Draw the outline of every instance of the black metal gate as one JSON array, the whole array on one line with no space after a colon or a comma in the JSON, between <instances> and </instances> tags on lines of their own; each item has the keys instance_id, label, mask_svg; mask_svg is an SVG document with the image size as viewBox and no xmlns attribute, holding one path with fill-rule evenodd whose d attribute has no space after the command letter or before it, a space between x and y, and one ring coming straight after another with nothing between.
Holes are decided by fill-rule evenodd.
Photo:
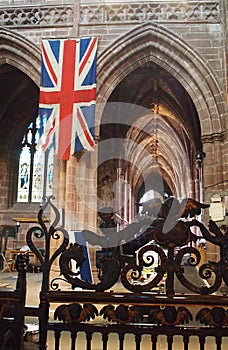
<instances>
[{"instance_id":1,"label":"black metal gate","mask_svg":"<svg viewBox=\"0 0 228 350\"><path fill-rule=\"evenodd\" d=\"M77 338L82 331L85 335L85 349L92 349L93 335L97 333L101 334L102 349L109 349L109 340L112 334L118 334L116 348L124 349L126 336L132 333L136 350L143 349L142 340L145 335L150 337L151 349L156 350L160 335L165 335L167 339L167 349L172 350L176 335L182 338L184 350L188 350L191 337L197 337L200 350L206 349L206 337L214 337L216 349L222 349L222 339L228 336L228 297L224 291L228 288L228 235L222 233L214 221L210 221L208 228L195 218L206 206L191 200L185 203L185 209L181 211L182 220L173 217L168 230L164 226L167 218L160 212L159 217L154 219L145 217L138 223L131 224L119 233L114 245L110 243L114 225L105 225L112 230L103 231L104 235L99 236L95 233L87 230L82 231L83 239L93 245L98 244L103 247L97 255L97 283L81 279L80 268L85 260L82 244L69 244L69 233L59 225L60 216L50 197L38 213L38 225L30 229L27 234L27 244L37 256L43 275L40 297L40 304L38 308L26 308L25 314L37 316L39 320L40 350L47 349L47 332L54 331L55 349L60 349L61 334L68 331L71 339L69 349L82 349L82 345L77 343ZM220 260L202 262L202 256L195 244L200 237L207 241L220 247ZM44 222L43 215L48 206L51 206L54 219L48 228ZM128 255L122 240L127 237L127 244L140 243L137 252ZM39 240L44 241L44 254L36 247ZM54 302L58 304L52 318L49 311ZM196 228L201 232L201 237L194 233ZM60 272L54 278L51 270ZM135 234L142 231L134 242ZM222 294L220 286L224 286Z\"/></svg>"}]
</instances>

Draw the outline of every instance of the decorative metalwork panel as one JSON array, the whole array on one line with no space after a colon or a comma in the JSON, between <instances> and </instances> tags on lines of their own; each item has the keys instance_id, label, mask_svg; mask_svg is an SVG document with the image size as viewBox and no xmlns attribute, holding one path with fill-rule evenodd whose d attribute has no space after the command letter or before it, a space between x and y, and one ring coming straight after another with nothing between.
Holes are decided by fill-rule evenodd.
<instances>
[{"instance_id":1,"label":"decorative metalwork panel","mask_svg":"<svg viewBox=\"0 0 228 350\"><path fill-rule=\"evenodd\" d=\"M209 221L208 228L195 218L202 210L210 206L191 199L187 199L180 202L175 197L169 197L158 209L159 202L152 200L143 210L146 216L118 232L114 232L115 227L110 227L109 222L105 222L106 228L101 225L103 236L88 230L82 230L81 233L85 241L92 245L101 246L97 262L98 274L95 278L100 281L96 283L80 277L80 267L84 264L85 257L83 251L83 245L76 244L69 244L69 237L67 231L62 227L58 226L60 216L57 209L49 198L38 214L38 220L41 228L35 227L31 228L27 234L27 242L30 248L37 256L44 274L45 289L59 290L60 281L71 285L73 290L78 287L87 290L93 290L97 292L103 292L112 288L119 279L124 288L129 291L139 293L155 291L162 286L162 292L168 296L176 296L175 279L188 291L201 295L209 295L219 290L223 281L228 287L228 245L227 234L223 234L215 222ZM220 247L220 260L201 263L201 256L199 250L193 245L201 238ZM50 204L56 217L48 230L43 220L43 211ZM50 269L54 261L59 256L59 267L61 276L49 281ZM33 242L34 238L41 238L45 240L45 255L43 258ZM141 232L137 239L139 244L136 251L130 255L121 253L127 243L127 250L132 249L131 245L136 246L135 239L131 239L141 230ZM50 248L54 242L60 242L58 249L50 256ZM196 228L201 232L201 236L197 236L194 232ZM186 273L188 268L193 268L190 275ZM194 280L190 279L192 273L196 274ZM75 271L74 265L79 269ZM108 218L112 221L111 214ZM156 218L152 218L156 212ZM124 240L128 242L123 244Z\"/></svg>"},{"instance_id":2,"label":"decorative metalwork panel","mask_svg":"<svg viewBox=\"0 0 228 350\"><path fill-rule=\"evenodd\" d=\"M69 235L63 227L59 226L60 215L50 196L38 213L39 226L31 227L27 233L27 244L37 257L43 273L39 310L32 310L35 316L39 315L40 333L40 350L46 350L47 331L54 331L55 349L60 349L60 334L65 331L71 334L71 348L75 348L77 332L86 332L87 349L91 349L92 335L96 332L102 334L103 349L107 348L108 337L109 333L118 333L120 349L123 349L125 334L135 334L136 349L140 349L141 337L146 334L153 334L151 340L154 347L157 342L157 336L163 334L167 335L168 348L172 349L173 335L181 335L187 350L190 336L198 336L201 350L203 350L206 337L211 336L215 338L217 349L221 350L222 337L228 337L228 295L219 291L222 284L228 287L228 233L223 234L214 221L209 221L208 227L196 219L209 205L188 198L180 202L171 196L162 203L155 199L143 203L142 218L117 232L112 217L114 211L108 211L109 207L99 209L98 214L103 221L100 226L101 235L85 229L80 232L86 242L101 247L97 259L97 283L83 278L80 272L86 258L83 243L69 243ZM220 259L216 261L201 262L201 252L195 246L200 238L220 247ZM45 211L50 205L52 209L53 222L47 227L43 218ZM60 276L53 278L49 272L58 260ZM53 322L49 320L49 308L52 303L57 303ZM42 255L36 245L41 238L44 242L44 252ZM112 290L118 281L119 288L123 287L120 292ZM176 287L176 282L186 289L182 292ZM142 244L134 253L136 243ZM133 237L139 232L138 242ZM131 256L125 252L132 251ZM123 243L123 237L128 241Z\"/></svg>"},{"instance_id":3,"label":"decorative metalwork panel","mask_svg":"<svg viewBox=\"0 0 228 350\"><path fill-rule=\"evenodd\" d=\"M134 305L120 304L118 306L111 304L107 304L98 310L96 306L90 303L85 303L82 305L79 303L72 303L68 304L61 304L55 309L54 316L54 320L58 320L67 323L78 323L93 320L100 316L108 322L113 323L125 324L140 323L167 326L178 326L184 324L188 324L192 322L199 322L199 324L212 327L228 327L228 309L219 306L213 307L207 307L199 309L195 315L193 316L192 312L186 306L179 306L177 307L172 305L160 306L150 306L146 307Z\"/></svg>"},{"instance_id":4,"label":"decorative metalwork panel","mask_svg":"<svg viewBox=\"0 0 228 350\"><path fill-rule=\"evenodd\" d=\"M54 320L58 319L59 320L65 322L83 322L88 321L95 318L95 316L98 316L98 311L96 307L92 304L89 303L82 306L78 303L67 304L63 304L57 307L54 314Z\"/></svg>"},{"instance_id":5,"label":"decorative metalwork panel","mask_svg":"<svg viewBox=\"0 0 228 350\"><path fill-rule=\"evenodd\" d=\"M0 7L0 26L17 26L15 27L24 26L43 26L41 27L50 26L56 26L54 27L63 26L72 26L73 20L73 9L72 5L61 5L57 6L38 6L8 7Z\"/></svg>"},{"instance_id":6,"label":"decorative metalwork panel","mask_svg":"<svg viewBox=\"0 0 228 350\"><path fill-rule=\"evenodd\" d=\"M26 271L28 267L29 261L29 254L27 253L25 254L18 254L16 261L16 267L18 274L16 284L16 289L1 288L0 291L0 346L1 350L11 349L14 350L20 350L24 349L23 344L23 339L25 328L25 323L24 314L26 294Z\"/></svg>"},{"instance_id":7,"label":"decorative metalwork panel","mask_svg":"<svg viewBox=\"0 0 228 350\"><path fill-rule=\"evenodd\" d=\"M162 22L160 21L197 22L204 22L219 21L219 1L209 1L205 2L197 1L186 2L174 1L167 2L161 1L144 1L146 2L135 3L131 2L127 3L112 3L112 2L98 5L93 3L87 4L82 4L80 8L80 24L86 24L113 23L120 22L124 23L156 21Z\"/></svg>"}]
</instances>

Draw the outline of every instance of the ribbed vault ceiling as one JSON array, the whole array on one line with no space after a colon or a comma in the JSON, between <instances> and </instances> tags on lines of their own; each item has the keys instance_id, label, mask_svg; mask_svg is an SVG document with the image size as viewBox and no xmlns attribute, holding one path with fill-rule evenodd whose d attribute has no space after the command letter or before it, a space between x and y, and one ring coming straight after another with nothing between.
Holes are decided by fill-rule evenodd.
<instances>
[{"instance_id":1,"label":"ribbed vault ceiling","mask_svg":"<svg viewBox=\"0 0 228 350\"><path fill-rule=\"evenodd\" d=\"M173 193L180 196L186 191L189 184L185 179L190 178L190 165L192 153L197 150L201 150L201 136L199 120L196 110L191 99L179 82L166 71L150 61L144 66L137 69L128 75L116 88L110 97L109 102L124 103L132 105L132 112L127 115L121 112L121 108L117 108L115 113L116 123L107 128L104 123L109 118L104 110L102 122L104 125L101 129L101 140L107 138L114 137L125 138L139 144L138 148L131 143L127 143L124 149L125 157L129 161L127 167L128 177L131 173L130 167L134 168L134 179L132 184L136 192L139 191L145 179L150 177L152 173L158 171L166 182ZM141 116L140 113L134 113L134 105L141 106L145 109ZM185 181L184 189L182 185L177 184L182 181ZM136 167L141 170L138 173Z\"/></svg>"}]
</instances>

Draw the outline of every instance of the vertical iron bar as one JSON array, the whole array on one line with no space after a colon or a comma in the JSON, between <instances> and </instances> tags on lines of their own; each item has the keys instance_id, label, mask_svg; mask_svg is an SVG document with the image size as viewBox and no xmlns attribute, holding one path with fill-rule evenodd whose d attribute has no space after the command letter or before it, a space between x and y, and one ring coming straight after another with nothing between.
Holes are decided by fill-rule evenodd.
<instances>
[{"instance_id":1,"label":"vertical iron bar","mask_svg":"<svg viewBox=\"0 0 228 350\"><path fill-rule=\"evenodd\" d=\"M136 350L140 350L141 339L142 339L141 335L140 334L136 334L135 337L136 346Z\"/></svg>"},{"instance_id":2,"label":"vertical iron bar","mask_svg":"<svg viewBox=\"0 0 228 350\"><path fill-rule=\"evenodd\" d=\"M173 336L169 335L167 336L168 350L172 350L173 338Z\"/></svg>"},{"instance_id":3,"label":"vertical iron bar","mask_svg":"<svg viewBox=\"0 0 228 350\"><path fill-rule=\"evenodd\" d=\"M183 338L184 346L184 350L188 350L189 340L189 336L184 336Z\"/></svg>"},{"instance_id":4,"label":"vertical iron bar","mask_svg":"<svg viewBox=\"0 0 228 350\"><path fill-rule=\"evenodd\" d=\"M14 322L15 322L17 327L17 331L14 335L14 340L17 345L17 349L21 350L24 348L23 345L24 324L25 322L24 315L25 311L24 311L26 295L26 268L28 264L28 260L23 260L29 258L26 254L25 257L19 256L16 258L17 264L16 263L18 274L16 286L16 290L20 295L20 300L15 302L14 305L15 309L15 313Z\"/></svg>"},{"instance_id":5,"label":"vertical iron bar","mask_svg":"<svg viewBox=\"0 0 228 350\"><path fill-rule=\"evenodd\" d=\"M221 350L222 340L221 336L217 336L216 339L217 350Z\"/></svg>"},{"instance_id":6,"label":"vertical iron bar","mask_svg":"<svg viewBox=\"0 0 228 350\"><path fill-rule=\"evenodd\" d=\"M124 342L124 336L126 336L122 333L119 333L119 350L123 350Z\"/></svg>"},{"instance_id":7,"label":"vertical iron bar","mask_svg":"<svg viewBox=\"0 0 228 350\"><path fill-rule=\"evenodd\" d=\"M200 350L204 350L205 349L204 344L205 346L205 337L203 336L199 336Z\"/></svg>"},{"instance_id":8,"label":"vertical iron bar","mask_svg":"<svg viewBox=\"0 0 228 350\"><path fill-rule=\"evenodd\" d=\"M60 349L59 345L60 347L60 331L56 331L54 332L55 342L55 350L59 350Z\"/></svg>"},{"instance_id":9,"label":"vertical iron bar","mask_svg":"<svg viewBox=\"0 0 228 350\"><path fill-rule=\"evenodd\" d=\"M87 346L87 350L91 350L91 345L92 337L92 333L86 333Z\"/></svg>"},{"instance_id":10,"label":"vertical iron bar","mask_svg":"<svg viewBox=\"0 0 228 350\"><path fill-rule=\"evenodd\" d=\"M76 343L77 333L73 332L71 332L71 350L75 350L76 349L75 345Z\"/></svg>"},{"instance_id":11,"label":"vertical iron bar","mask_svg":"<svg viewBox=\"0 0 228 350\"><path fill-rule=\"evenodd\" d=\"M157 348L157 342L158 336L156 335L151 335L152 349L152 350L156 350Z\"/></svg>"},{"instance_id":12,"label":"vertical iron bar","mask_svg":"<svg viewBox=\"0 0 228 350\"><path fill-rule=\"evenodd\" d=\"M40 307L39 324L39 348L40 350L44 350L47 349L47 345L46 347L47 341L47 327L49 311L49 304L44 297L43 293L41 291L40 296L40 304L39 309ZM44 272L43 274L43 280L44 278Z\"/></svg>"},{"instance_id":13,"label":"vertical iron bar","mask_svg":"<svg viewBox=\"0 0 228 350\"><path fill-rule=\"evenodd\" d=\"M173 295L175 294L174 287L174 247L168 247L168 262L167 271L166 288L166 293L169 295Z\"/></svg>"},{"instance_id":14,"label":"vertical iron bar","mask_svg":"<svg viewBox=\"0 0 228 350\"><path fill-rule=\"evenodd\" d=\"M107 350L108 336L108 334L104 333L102 335L103 346L103 350Z\"/></svg>"}]
</instances>

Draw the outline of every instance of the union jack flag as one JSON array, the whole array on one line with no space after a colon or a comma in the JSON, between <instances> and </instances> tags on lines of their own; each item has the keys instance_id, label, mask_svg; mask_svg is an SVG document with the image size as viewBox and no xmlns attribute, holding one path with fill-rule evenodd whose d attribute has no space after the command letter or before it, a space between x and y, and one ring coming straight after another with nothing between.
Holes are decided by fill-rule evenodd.
<instances>
[{"instance_id":1,"label":"union jack flag","mask_svg":"<svg viewBox=\"0 0 228 350\"><path fill-rule=\"evenodd\" d=\"M82 38L78 39L64 39L42 40L41 70L41 78L39 104L39 112L41 123L42 134L38 144L44 150L48 147L55 134L55 138L58 158L65 160L69 159L70 155L81 149L91 150L95 149L94 132L95 104L96 100L96 66L97 38Z\"/></svg>"}]
</instances>

